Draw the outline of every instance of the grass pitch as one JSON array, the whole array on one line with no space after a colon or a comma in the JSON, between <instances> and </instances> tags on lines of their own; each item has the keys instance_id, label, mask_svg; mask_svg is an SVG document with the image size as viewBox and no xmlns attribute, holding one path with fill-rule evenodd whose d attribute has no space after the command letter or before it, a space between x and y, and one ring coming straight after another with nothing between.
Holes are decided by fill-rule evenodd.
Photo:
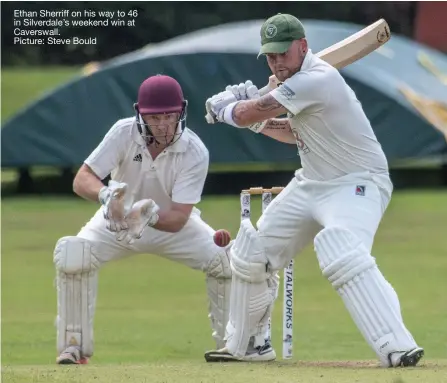
<instances>
[{"instance_id":1,"label":"grass pitch","mask_svg":"<svg viewBox=\"0 0 447 383\"><path fill-rule=\"evenodd\" d=\"M54 365L56 296L53 285L54 273L51 254L58 238L65 235L74 235L98 207L81 199L48 197L44 198L6 199L2 200L2 381L15 383L54 382L104 383L139 382L327 382L436 383L447 382L447 302L445 298L447 265L447 192L400 192L395 194L377 235L373 254L383 272L399 293L405 322L418 342L427 351L420 367L408 369L382 369L376 367L375 356L356 329L339 298L321 274L311 246L296 259L294 336L295 356L292 361L281 361L281 297L277 302L273 320L273 341L279 360L268 364L205 364L203 352L213 347L208 319L204 275L153 255L141 255L110 263L101 270L95 330L95 355L89 365L72 367ZM239 204L238 197L206 197L200 206L204 219L216 228L228 228L234 236L238 229Z\"/></svg>"}]
</instances>

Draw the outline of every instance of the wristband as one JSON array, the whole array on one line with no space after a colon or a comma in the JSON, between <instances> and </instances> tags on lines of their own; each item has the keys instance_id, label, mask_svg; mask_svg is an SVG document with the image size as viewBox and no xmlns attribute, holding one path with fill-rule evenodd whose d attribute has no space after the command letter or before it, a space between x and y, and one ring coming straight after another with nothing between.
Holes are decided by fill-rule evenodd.
<instances>
[{"instance_id":1,"label":"wristband","mask_svg":"<svg viewBox=\"0 0 447 383\"><path fill-rule=\"evenodd\" d=\"M238 104L238 101L237 101L230 104L223 109L220 114L221 114L220 118L219 118L221 121L238 128L245 128L241 126L240 126L234 122L233 117L233 111L234 107Z\"/></svg>"}]
</instances>

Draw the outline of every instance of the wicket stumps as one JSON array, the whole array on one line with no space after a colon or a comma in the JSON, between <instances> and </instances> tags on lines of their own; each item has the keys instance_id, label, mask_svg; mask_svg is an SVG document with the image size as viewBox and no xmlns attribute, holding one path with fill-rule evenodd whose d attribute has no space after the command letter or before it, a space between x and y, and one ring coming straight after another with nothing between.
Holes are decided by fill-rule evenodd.
<instances>
[{"instance_id":1,"label":"wicket stumps","mask_svg":"<svg viewBox=\"0 0 447 383\"><path fill-rule=\"evenodd\" d=\"M282 350L282 355L283 359L290 359L293 355L293 266L294 264L292 259L283 272L283 297L282 316L283 320L282 341L283 345ZM241 220L251 218L251 195L261 195L261 204L262 214L267 208L271 202L274 195L277 195L285 188L281 187L273 187L269 189L266 189L262 187L254 187L242 190L240 195L241 213ZM268 337L271 341L271 320L269 320Z\"/></svg>"}]
</instances>

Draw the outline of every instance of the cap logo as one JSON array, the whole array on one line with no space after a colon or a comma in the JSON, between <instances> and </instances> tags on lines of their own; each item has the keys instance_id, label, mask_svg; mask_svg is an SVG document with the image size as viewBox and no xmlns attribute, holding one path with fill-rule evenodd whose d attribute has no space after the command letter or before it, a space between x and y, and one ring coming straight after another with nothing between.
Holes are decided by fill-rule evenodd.
<instances>
[{"instance_id":1,"label":"cap logo","mask_svg":"<svg viewBox=\"0 0 447 383\"><path fill-rule=\"evenodd\" d=\"M277 27L273 24L268 24L265 30L265 37L269 39L270 39L276 36L277 32Z\"/></svg>"}]
</instances>

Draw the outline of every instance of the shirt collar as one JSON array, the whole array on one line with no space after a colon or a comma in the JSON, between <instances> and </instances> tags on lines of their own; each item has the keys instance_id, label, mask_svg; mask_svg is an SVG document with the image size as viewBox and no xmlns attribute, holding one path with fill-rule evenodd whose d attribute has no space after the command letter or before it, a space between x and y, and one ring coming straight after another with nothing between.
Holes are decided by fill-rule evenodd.
<instances>
[{"instance_id":1,"label":"shirt collar","mask_svg":"<svg viewBox=\"0 0 447 383\"><path fill-rule=\"evenodd\" d=\"M308 49L308 50L302 64L300 71L304 71L310 69L311 65L312 67L313 58L315 57L312 52L311 49Z\"/></svg>"},{"instance_id":2,"label":"shirt collar","mask_svg":"<svg viewBox=\"0 0 447 383\"><path fill-rule=\"evenodd\" d=\"M190 136L188 129L185 127L184 131L174 144L168 146L166 150L170 152L185 152L187 149L189 144ZM181 128L181 124L180 122L178 129L179 132Z\"/></svg>"}]
</instances>

